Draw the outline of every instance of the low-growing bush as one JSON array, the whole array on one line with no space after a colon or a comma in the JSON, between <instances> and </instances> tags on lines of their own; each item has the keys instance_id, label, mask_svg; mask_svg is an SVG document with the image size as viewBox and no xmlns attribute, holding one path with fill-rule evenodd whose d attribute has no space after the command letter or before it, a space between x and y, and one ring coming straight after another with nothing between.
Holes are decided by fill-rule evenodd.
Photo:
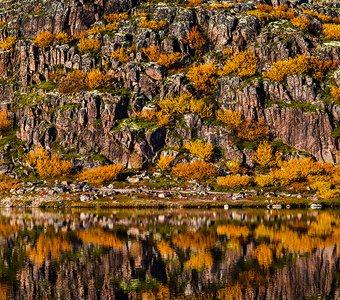
<instances>
[{"instance_id":1,"label":"low-growing bush","mask_svg":"<svg viewBox=\"0 0 340 300\"><path fill-rule=\"evenodd\" d=\"M336 86L332 86L331 89L331 94L334 100L337 104L340 104L340 87Z\"/></svg>"},{"instance_id":2,"label":"low-growing bush","mask_svg":"<svg viewBox=\"0 0 340 300\"><path fill-rule=\"evenodd\" d=\"M142 17L140 21L139 26L143 28L149 28L155 31L158 31L165 28L167 26L167 22L163 20L155 21L157 20L148 20L146 17Z\"/></svg>"},{"instance_id":3,"label":"low-growing bush","mask_svg":"<svg viewBox=\"0 0 340 300\"><path fill-rule=\"evenodd\" d=\"M275 154L273 149L267 140L261 142L258 147L254 153L252 157L253 161L256 165L258 165L263 168L267 168L275 166L279 164L281 160L281 156L279 154Z\"/></svg>"},{"instance_id":4,"label":"low-growing bush","mask_svg":"<svg viewBox=\"0 0 340 300\"><path fill-rule=\"evenodd\" d=\"M50 32L45 31L38 34L33 41L34 44L39 47L50 47L53 43L55 40L55 35Z\"/></svg>"},{"instance_id":5,"label":"low-growing bush","mask_svg":"<svg viewBox=\"0 0 340 300\"><path fill-rule=\"evenodd\" d=\"M226 176L217 178L217 182L218 184L228 188L235 188L249 185L251 181L251 177L246 175L242 176L238 175L228 175Z\"/></svg>"},{"instance_id":6,"label":"low-growing bush","mask_svg":"<svg viewBox=\"0 0 340 300\"><path fill-rule=\"evenodd\" d=\"M334 24L324 24L323 27L323 34L324 34L326 39L334 40L339 41L340 41L340 25Z\"/></svg>"},{"instance_id":7,"label":"low-growing bush","mask_svg":"<svg viewBox=\"0 0 340 300\"><path fill-rule=\"evenodd\" d=\"M128 19L128 17L129 17L127 13L112 13L110 14L105 14L103 17L104 20L108 23L114 23L122 21Z\"/></svg>"},{"instance_id":8,"label":"low-growing bush","mask_svg":"<svg viewBox=\"0 0 340 300\"><path fill-rule=\"evenodd\" d=\"M50 155L43 147L39 147L34 150L30 152L26 155L26 163L31 167L35 168L40 178L55 178L64 177L70 174L72 166L71 162L66 160L62 162L60 155L56 154Z\"/></svg>"},{"instance_id":9,"label":"low-growing bush","mask_svg":"<svg viewBox=\"0 0 340 300\"><path fill-rule=\"evenodd\" d=\"M121 164L116 164L118 165L110 165L102 166L92 169L86 169L81 172L78 176L78 180L83 181L87 181L93 184L99 185L102 184L110 182L116 179L118 175L122 172L124 168Z\"/></svg>"},{"instance_id":10,"label":"low-growing bush","mask_svg":"<svg viewBox=\"0 0 340 300\"><path fill-rule=\"evenodd\" d=\"M91 52L95 53L99 51L101 47L101 43L99 39L95 38L81 38L77 45L79 51L82 52Z\"/></svg>"},{"instance_id":11,"label":"low-growing bush","mask_svg":"<svg viewBox=\"0 0 340 300\"><path fill-rule=\"evenodd\" d=\"M205 45L205 40L202 33L199 31L198 26L194 26L188 33L187 31L185 42L186 43L188 44L190 48L195 50L200 51L202 50L204 45Z\"/></svg>"},{"instance_id":12,"label":"low-growing bush","mask_svg":"<svg viewBox=\"0 0 340 300\"><path fill-rule=\"evenodd\" d=\"M161 100L158 103L159 107L161 108L162 114L166 115L183 114L192 113L196 113L202 118L207 118L213 115L213 104L208 104L202 99L197 99L188 93L175 97L173 97Z\"/></svg>"},{"instance_id":13,"label":"low-growing bush","mask_svg":"<svg viewBox=\"0 0 340 300\"><path fill-rule=\"evenodd\" d=\"M159 159L157 165L162 172L164 172L170 170L171 166L171 163L174 161L175 157L176 156L170 155L164 155L162 154Z\"/></svg>"},{"instance_id":14,"label":"low-growing bush","mask_svg":"<svg viewBox=\"0 0 340 300\"><path fill-rule=\"evenodd\" d=\"M13 49L14 46L16 42L16 37L10 37L12 36L8 37L1 42L0 43L0 49L7 50L5 51Z\"/></svg>"},{"instance_id":15,"label":"low-growing bush","mask_svg":"<svg viewBox=\"0 0 340 300\"><path fill-rule=\"evenodd\" d=\"M306 17L296 17L292 19L291 22L293 25L303 31L308 31L310 28L311 23L309 19Z\"/></svg>"},{"instance_id":16,"label":"low-growing bush","mask_svg":"<svg viewBox=\"0 0 340 300\"><path fill-rule=\"evenodd\" d=\"M223 75L228 75L232 73L239 75L241 77L248 77L252 76L256 73L258 61L258 59L255 54L251 51L241 51L243 52L236 53L229 59L226 62L223 69L222 74Z\"/></svg>"},{"instance_id":17,"label":"low-growing bush","mask_svg":"<svg viewBox=\"0 0 340 300\"><path fill-rule=\"evenodd\" d=\"M239 127L243 122L242 118L242 114L240 112L231 110L218 110L216 113L217 120L218 120L224 123L225 126L230 129L234 129Z\"/></svg>"},{"instance_id":18,"label":"low-growing bush","mask_svg":"<svg viewBox=\"0 0 340 300\"><path fill-rule=\"evenodd\" d=\"M206 93L212 93L215 89L217 85L217 68L215 64L211 62L209 63L202 64L200 65L192 66L189 70L187 74L187 78L191 81L196 89L201 92Z\"/></svg>"},{"instance_id":19,"label":"low-growing bush","mask_svg":"<svg viewBox=\"0 0 340 300\"><path fill-rule=\"evenodd\" d=\"M6 106L3 106L1 111L0 112L0 133L2 134L9 130L12 126L12 121L9 117L8 111Z\"/></svg>"},{"instance_id":20,"label":"low-growing bush","mask_svg":"<svg viewBox=\"0 0 340 300\"><path fill-rule=\"evenodd\" d=\"M16 179L14 179L5 174L1 174L0 177L0 192L6 191L10 191L10 190L19 188L19 181Z\"/></svg>"},{"instance_id":21,"label":"low-growing bush","mask_svg":"<svg viewBox=\"0 0 340 300\"><path fill-rule=\"evenodd\" d=\"M218 171L216 167L212 164L204 161L199 160L195 160L195 161L188 163L184 163L178 164L172 168L172 171L173 175L184 179L189 180L195 179L200 180L212 178L216 177L218 175Z\"/></svg>"},{"instance_id":22,"label":"low-growing bush","mask_svg":"<svg viewBox=\"0 0 340 300\"><path fill-rule=\"evenodd\" d=\"M60 93L67 94L75 93L86 90L88 88L86 80L87 76L85 72L78 70L77 70L70 72L67 76L63 77L59 82L57 88Z\"/></svg>"},{"instance_id":23,"label":"low-growing bush","mask_svg":"<svg viewBox=\"0 0 340 300\"><path fill-rule=\"evenodd\" d=\"M110 80L110 76L97 69L93 69L87 74L86 79L86 84L90 89L94 89L101 88L107 86Z\"/></svg>"},{"instance_id":24,"label":"low-growing bush","mask_svg":"<svg viewBox=\"0 0 340 300\"><path fill-rule=\"evenodd\" d=\"M272 173L267 175L256 175L254 179L255 183L259 186L261 187L265 187L274 186L276 182L275 178Z\"/></svg>"},{"instance_id":25,"label":"low-growing bush","mask_svg":"<svg viewBox=\"0 0 340 300\"><path fill-rule=\"evenodd\" d=\"M71 41L71 37L66 33L65 32L61 32L55 35L55 40L62 44L66 44L70 42Z\"/></svg>"},{"instance_id":26,"label":"low-growing bush","mask_svg":"<svg viewBox=\"0 0 340 300\"><path fill-rule=\"evenodd\" d=\"M309 15L317 18L318 19L323 22L332 22L332 19L334 19L330 16L313 11L309 10L303 10L303 12L305 15Z\"/></svg>"},{"instance_id":27,"label":"low-growing bush","mask_svg":"<svg viewBox=\"0 0 340 300\"><path fill-rule=\"evenodd\" d=\"M204 142L205 141L196 140L195 141L191 141L185 145L185 148L189 150L189 152L197 157L202 159L206 161L209 161L212 157L214 151L214 147L212 144Z\"/></svg>"},{"instance_id":28,"label":"low-growing bush","mask_svg":"<svg viewBox=\"0 0 340 300\"><path fill-rule=\"evenodd\" d=\"M151 47L143 48L142 50L149 59L151 61L156 62L160 65L167 67L171 66L175 64L181 60L182 56L183 55L179 52L175 52L168 54L161 52L158 46L149 46Z\"/></svg>"},{"instance_id":29,"label":"low-growing bush","mask_svg":"<svg viewBox=\"0 0 340 300\"><path fill-rule=\"evenodd\" d=\"M129 53L128 51L121 47L122 48L117 48L116 50L111 53L111 57L117 60L122 63L125 63L129 61L130 59Z\"/></svg>"},{"instance_id":30,"label":"low-growing bush","mask_svg":"<svg viewBox=\"0 0 340 300\"><path fill-rule=\"evenodd\" d=\"M268 127L263 119L257 121L250 119L248 119L240 125L237 129L237 134L238 138L249 141L259 141L264 139L268 137L269 133L269 131Z\"/></svg>"}]
</instances>

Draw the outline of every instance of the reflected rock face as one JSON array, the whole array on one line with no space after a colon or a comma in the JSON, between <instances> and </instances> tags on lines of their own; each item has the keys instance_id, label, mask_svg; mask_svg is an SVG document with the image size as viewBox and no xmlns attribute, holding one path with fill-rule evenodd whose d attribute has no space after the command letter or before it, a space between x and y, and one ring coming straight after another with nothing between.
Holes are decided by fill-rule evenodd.
<instances>
[{"instance_id":1,"label":"reflected rock face","mask_svg":"<svg viewBox=\"0 0 340 300\"><path fill-rule=\"evenodd\" d=\"M339 268L340 220L338 211L280 211L273 213L266 211L227 211L211 210L206 212L190 210L168 211L146 210L82 211L0 210L0 299L246 299L337 299L339 295Z\"/></svg>"}]
</instances>

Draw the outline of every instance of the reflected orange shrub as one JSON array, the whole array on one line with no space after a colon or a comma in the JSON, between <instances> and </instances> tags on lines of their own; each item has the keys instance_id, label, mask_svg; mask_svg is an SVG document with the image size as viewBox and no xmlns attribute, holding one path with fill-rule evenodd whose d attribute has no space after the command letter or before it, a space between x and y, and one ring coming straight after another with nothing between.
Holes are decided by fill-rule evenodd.
<instances>
[{"instance_id":1,"label":"reflected orange shrub","mask_svg":"<svg viewBox=\"0 0 340 300\"><path fill-rule=\"evenodd\" d=\"M105 232L103 229L99 228L95 227L97 228L93 228L83 231L79 231L77 234L79 238L80 239L86 244L92 244L103 247L118 248L122 248L124 244L123 243L116 235L109 232Z\"/></svg>"},{"instance_id":2,"label":"reflected orange shrub","mask_svg":"<svg viewBox=\"0 0 340 300\"><path fill-rule=\"evenodd\" d=\"M241 237L239 236L247 237L249 234L250 233L248 227L246 226L238 226L231 224L227 224L229 225L221 225L217 226L217 234L220 235L224 235L228 237Z\"/></svg>"},{"instance_id":3,"label":"reflected orange shrub","mask_svg":"<svg viewBox=\"0 0 340 300\"><path fill-rule=\"evenodd\" d=\"M269 268L273 261L273 254L271 249L265 244L261 244L254 249L253 254L253 255L257 260L260 266L264 267L265 268Z\"/></svg>"},{"instance_id":4,"label":"reflected orange shrub","mask_svg":"<svg viewBox=\"0 0 340 300\"><path fill-rule=\"evenodd\" d=\"M192 232L180 233L177 235L173 236L172 241L174 246L184 250L186 249L197 250L195 251L211 249L215 244L216 242L216 237L214 233L204 233L200 231L197 231L193 233Z\"/></svg>"},{"instance_id":5,"label":"reflected orange shrub","mask_svg":"<svg viewBox=\"0 0 340 300\"><path fill-rule=\"evenodd\" d=\"M54 236L49 236L45 234L41 234L35 244L29 247L27 253L30 260L35 264L41 266L50 256L52 259L56 259L60 256L61 252L67 252L72 250L71 244L62 237Z\"/></svg>"},{"instance_id":6,"label":"reflected orange shrub","mask_svg":"<svg viewBox=\"0 0 340 300\"><path fill-rule=\"evenodd\" d=\"M211 254L207 252L201 252L191 256L189 260L185 262L185 267L192 270L193 269L198 270L196 271L201 271L205 269L209 269L212 267L213 263L213 259Z\"/></svg>"}]
</instances>

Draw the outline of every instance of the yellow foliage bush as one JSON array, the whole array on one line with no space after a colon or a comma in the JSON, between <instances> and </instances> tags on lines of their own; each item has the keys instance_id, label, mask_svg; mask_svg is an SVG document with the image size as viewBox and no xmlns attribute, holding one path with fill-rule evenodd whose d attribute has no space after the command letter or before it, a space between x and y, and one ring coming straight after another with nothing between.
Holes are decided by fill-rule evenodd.
<instances>
[{"instance_id":1,"label":"yellow foliage bush","mask_svg":"<svg viewBox=\"0 0 340 300\"><path fill-rule=\"evenodd\" d=\"M217 120L221 121L222 122L226 125L226 127L230 129L234 129L238 127L242 124L243 120L242 119L242 115L240 112L231 110L218 110L216 113Z\"/></svg>"},{"instance_id":2,"label":"yellow foliage bush","mask_svg":"<svg viewBox=\"0 0 340 300\"><path fill-rule=\"evenodd\" d=\"M158 46L149 46L151 47L143 48L142 50L149 59L151 61L156 62L160 65L167 67L171 66L175 64L181 60L182 56L183 55L179 52L175 52L168 54L162 53L159 48Z\"/></svg>"},{"instance_id":3,"label":"yellow foliage bush","mask_svg":"<svg viewBox=\"0 0 340 300\"><path fill-rule=\"evenodd\" d=\"M50 47L53 43L55 39L55 35L49 32L41 32L41 33L37 35L33 41L34 44L39 47Z\"/></svg>"},{"instance_id":4,"label":"yellow foliage bush","mask_svg":"<svg viewBox=\"0 0 340 300\"><path fill-rule=\"evenodd\" d=\"M122 248L124 244L123 243L116 235L105 231L101 228L95 227L82 231L79 231L77 235L84 244L91 244L102 247L117 248Z\"/></svg>"},{"instance_id":5,"label":"yellow foliage bush","mask_svg":"<svg viewBox=\"0 0 340 300\"><path fill-rule=\"evenodd\" d=\"M238 187L245 186L249 185L251 181L251 177L246 175L242 176L238 175L228 175L226 176L217 178L217 183L228 188L234 188Z\"/></svg>"},{"instance_id":6,"label":"yellow foliage bush","mask_svg":"<svg viewBox=\"0 0 340 300\"><path fill-rule=\"evenodd\" d=\"M270 79L270 80L277 81L282 81L288 76L298 74L302 74L308 71L309 67L309 62L310 62L307 56L303 54L299 55L294 58L289 58L288 60L284 61L279 61L272 64L270 70L262 73L263 76Z\"/></svg>"},{"instance_id":7,"label":"yellow foliage bush","mask_svg":"<svg viewBox=\"0 0 340 300\"><path fill-rule=\"evenodd\" d=\"M199 160L195 160L195 161L188 163L184 163L178 164L172 168L172 171L173 175L187 180L197 179L198 180L206 179L215 177L218 175L218 171L216 167L212 164L204 161Z\"/></svg>"},{"instance_id":8,"label":"yellow foliage bush","mask_svg":"<svg viewBox=\"0 0 340 300\"><path fill-rule=\"evenodd\" d=\"M157 165L162 172L169 170L170 170L171 163L174 161L175 157L176 156L170 155L168 155L166 156L162 154L159 159Z\"/></svg>"},{"instance_id":9,"label":"yellow foliage bush","mask_svg":"<svg viewBox=\"0 0 340 300\"><path fill-rule=\"evenodd\" d=\"M105 14L103 17L104 20L108 23L114 23L122 21L128 19L128 17L129 17L127 13L112 13L110 14Z\"/></svg>"},{"instance_id":10,"label":"yellow foliage bush","mask_svg":"<svg viewBox=\"0 0 340 300\"><path fill-rule=\"evenodd\" d=\"M189 150L190 153L206 161L209 161L211 158L213 154L214 150L214 146L210 143L206 143L202 141L198 140L194 140L196 141L191 141L185 145L185 148Z\"/></svg>"},{"instance_id":11,"label":"yellow foliage bush","mask_svg":"<svg viewBox=\"0 0 340 300\"><path fill-rule=\"evenodd\" d=\"M210 62L210 63L201 64L201 65L192 66L189 70L187 74L187 78L193 83L195 88L199 91L206 93L210 93L214 91L217 85L217 78L216 80L217 72L217 68L214 63Z\"/></svg>"},{"instance_id":12,"label":"yellow foliage bush","mask_svg":"<svg viewBox=\"0 0 340 300\"><path fill-rule=\"evenodd\" d=\"M224 235L228 237L229 238L234 237L242 237L240 236L246 237L248 236L250 232L247 226L238 226L231 224L227 224L229 225L221 225L217 226L216 231L217 231L217 235Z\"/></svg>"},{"instance_id":13,"label":"yellow foliage bush","mask_svg":"<svg viewBox=\"0 0 340 300\"><path fill-rule=\"evenodd\" d=\"M51 178L49 177L56 178L68 176L70 172L73 164L69 161L62 161L60 155L56 154L49 155L49 154L44 148L40 146L26 155L26 163L31 167L35 168L40 178Z\"/></svg>"},{"instance_id":14,"label":"yellow foliage bush","mask_svg":"<svg viewBox=\"0 0 340 300\"><path fill-rule=\"evenodd\" d=\"M203 2L203 0L188 0L188 6L191 7L195 7L201 5Z\"/></svg>"},{"instance_id":15,"label":"yellow foliage bush","mask_svg":"<svg viewBox=\"0 0 340 300\"><path fill-rule=\"evenodd\" d=\"M99 185L101 184L110 182L116 179L118 175L122 172L124 168L121 164L116 164L118 165L110 165L102 166L92 169L86 169L81 172L78 176L78 180L81 181L88 181L93 184Z\"/></svg>"},{"instance_id":16,"label":"yellow foliage bush","mask_svg":"<svg viewBox=\"0 0 340 300\"><path fill-rule=\"evenodd\" d=\"M87 76L85 72L78 70L77 70L70 72L67 76L63 77L59 82L57 88L60 93L68 94L72 93L76 93L87 89L88 88L86 80Z\"/></svg>"},{"instance_id":17,"label":"yellow foliage bush","mask_svg":"<svg viewBox=\"0 0 340 300\"><path fill-rule=\"evenodd\" d=\"M295 17L296 15L295 11L288 8L288 6L284 5L280 5L274 8L274 7L267 5L257 4L259 5L256 5L257 10L252 10L247 12L248 15L252 15L259 19L260 23L266 24L274 20L279 19L291 19Z\"/></svg>"},{"instance_id":18,"label":"yellow foliage bush","mask_svg":"<svg viewBox=\"0 0 340 300\"><path fill-rule=\"evenodd\" d=\"M267 168L275 166L280 163L281 157L279 154L275 154L273 149L267 140L266 140L262 142L261 142L258 147L257 149L252 156L253 162L263 168Z\"/></svg>"},{"instance_id":19,"label":"yellow foliage bush","mask_svg":"<svg viewBox=\"0 0 340 300\"><path fill-rule=\"evenodd\" d=\"M334 40L339 41L340 41L340 25L334 24L324 24L323 27L323 34L324 34L326 39Z\"/></svg>"},{"instance_id":20,"label":"yellow foliage bush","mask_svg":"<svg viewBox=\"0 0 340 300\"><path fill-rule=\"evenodd\" d=\"M296 17L292 19L291 18L291 23L296 27L303 31L308 31L310 28L311 23L309 19L305 17Z\"/></svg>"},{"instance_id":21,"label":"yellow foliage bush","mask_svg":"<svg viewBox=\"0 0 340 300\"><path fill-rule=\"evenodd\" d=\"M86 83L89 88L91 89L95 89L104 87L108 84L110 80L110 76L97 69L92 69L87 75L86 79Z\"/></svg>"},{"instance_id":22,"label":"yellow foliage bush","mask_svg":"<svg viewBox=\"0 0 340 300\"><path fill-rule=\"evenodd\" d=\"M167 22L163 20L158 21L154 20L149 20L145 17L142 17L139 23L139 26L143 28L149 28L155 31L157 31L163 29L167 26Z\"/></svg>"},{"instance_id":23,"label":"yellow foliage bush","mask_svg":"<svg viewBox=\"0 0 340 300\"><path fill-rule=\"evenodd\" d=\"M309 15L315 17L321 21L324 22L332 22L332 17L324 14L320 14L320 13L309 10L303 10L303 13L307 15Z\"/></svg>"},{"instance_id":24,"label":"yellow foliage bush","mask_svg":"<svg viewBox=\"0 0 340 300\"><path fill-rule=\"evenodd\" d=\"M240 125L237 130L237 134L238 138L250 141L258 141L267 138L269 134L269 130L267 125L266 125L264 120L262 119L258 121L250 120L252 119L248 119Z\"/></svg>"},{"instance_id":25,"label":"yellow foliage bush","mask_svg":"<svg viewBox=\"0 0 340 300\"><path fill-rule=\"evenodd\" d=\"M8 37L1 42L0 43L0 49L7 50L5 51L13 49L14 46L16 42L16 37Z\"/></svg>"},{"instance_id":26,"label":"yellow foliage bush","mask_svg":"<svg viewBox=\"0 0 340 300\"><path fill-rule=\"evenodd\" d=\"M85 38L81 38L77 45L79 51L82 52L97 52L99 51L101 47L101 43L99 39L95 38L87 38L83 37Z\"/></svg>"},{"instance_id":27,"label":"yellow foliage bush","mask_svg":"<svg viewBox=\"0 0 340 300\"><path fill-rule=\"evenodd\" d=\"M234 4L230 3L213 3L209 5L208 8L210 10L211 10L228 9L234 7Z\"/></svg>"},{"instance_id":28,"label":"yellow foliage bush","mask_svg":"<svg viewBox=\"0 0 340 300\"><path fill-rule=\"evenodd\" d=\"M185 41L190 47L191 48L199 51L202 50L202 49L205 44L205 40L201 32L199 31L198 26L194 26L189 32L187 32Z\"/></svg>"},{"instance_id":29,"label":"yellow foliage bush","mask_svg":"<svg viewBox=\"0 0 340 300\"><path fill-rule=\"evenodd\" d=\"M10 191L10 190L19 188L19 181L15 179L9 177L9 176L3 174L1 175L0 176L0 192L5 191Z\"/></svg>"},{"instance_id":30,"label":"yellow foliage bush","mask_svg":"<svg viewBox=\"0 0 340 300\"><path fill-rule=\"evenodd\" d=\"M179 96L165 99L159 101L158 104L161 110L164 115L182 114L193 113L197 113L201 118L210 117L213 115L213 104L208 104L202 99L198 100L194 98L191 94L187 93Z\"/></svg>"},{"instance_id":31,"label":"yellow foliage bush","mask_svg":"<svg viewBox=\"0 0 340 300\"><path fill-rule=\"evenodd\" d=\"M117 48L117 49L111 53L111 57L117 60L122 63L125 63L129 61L130 59L129 52L123 48Z\"/></svg>"},{"instance_id":32,"label":"yellow foliage bush","mask_svg":"<svg viewBox=\"0 0 340 300\"><path fill-rule=\"evenodd\" d=\"M334 86L332 86L331 89L331 94L334 99L334 101L338 104L340 104L340 87Z\"/></svg>"},{"instance_id":33,"label":"yellow foliage bush","mask_svg":"<svg viewBox=\"0 0 340 300\"><path fill-rule=\"evenodd\" d=\"M6 106L3 106L1 111L0 112L0 133L4 133L5 132L9 129L10 129L12 125L12 121L9 117L9 114Z\"/></svg>"},{"instance_id":34,"label":"yellow foliage bush","mask_svg":"<svg viewBox=\"0 0 340 300\"><path fill-rule=\"evenodd\" d=\"M256 17L261 23L266 24L274 20L275 18L270 13L258 10L252 10L247 12L247 15L251 15Z\"/></svg>"},{"instance_id":35,"label":"yellow foliage bush","mask_svg":"<svg viewBox=\"0 0 340 300\"><path fill-rule=\"evenodd\" d=\"M4 21L0 21L0 29L2 29L7 26L7 23Z\"/></svg>"},{"instance_id":36,"label":"yellow foliage bush","mask_svg":"<svg viewBox=\"0 0 340 300\"><path fill-rule=\"evenodd\" d=\"M262 187L274 186L276 184L276 180L272 173L267 175L256 175L254 178L255 183L259 186Z\"/></svg>"},{"instance_id":37,"label":"yellow foliage bush","mask_svg":"<svg viewBox=\"0 0 340 300\"><path fill-rule=\"evenodd\" d=\"M56 40L62 44L66 44L71 41L71 37L66 33L65 32L61 32L55 35L55 40Z\"/></svg>"},{"instance_id":38,"label":"yellow foliage bush","mask_svg":"<svg viewBox=\"0 0 340 300\"><path fill-rule=\"evenodd\" d=\"M251 51L241 51L243 52L236 53L229 59L226 62L223 69L222 74L223 75L228 75L232 73L238 74L241 77L245 77L252 76L256 73L258 61L258 59L255 54Z\"/></svg>"},{"instance_id":39,"label":"yellow foliage bush","mask_svg":"<svg viewBox=\"0 0 340 300\"><path fill-rule=\"evenodd\" d=\"M241 163L239 161L231 160L226 162L226 168L235 175L239 173L241 170Z\"/></svg>"}]
</instances>

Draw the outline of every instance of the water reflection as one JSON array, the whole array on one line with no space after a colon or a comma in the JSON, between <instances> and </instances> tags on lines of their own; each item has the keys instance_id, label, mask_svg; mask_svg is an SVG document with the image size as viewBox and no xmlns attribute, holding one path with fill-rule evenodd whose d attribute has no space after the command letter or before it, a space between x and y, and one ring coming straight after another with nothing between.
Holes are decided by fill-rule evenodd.
<instances>
[{"instance_id":1,"label":"water reflection","mask_svg":"<svg viewBox=\"0 0 340 300\"><path fill-rule=\"evenodd\" d=\"M339 211L277 211L273 212L261 210L227 211L213 210L209 211L181 210L176 211L152 210L84 210L54 211L1 209L0 217L0 299L177 299L340 299L339 266L340 224Z\"/></svg>"}]
</instances>

